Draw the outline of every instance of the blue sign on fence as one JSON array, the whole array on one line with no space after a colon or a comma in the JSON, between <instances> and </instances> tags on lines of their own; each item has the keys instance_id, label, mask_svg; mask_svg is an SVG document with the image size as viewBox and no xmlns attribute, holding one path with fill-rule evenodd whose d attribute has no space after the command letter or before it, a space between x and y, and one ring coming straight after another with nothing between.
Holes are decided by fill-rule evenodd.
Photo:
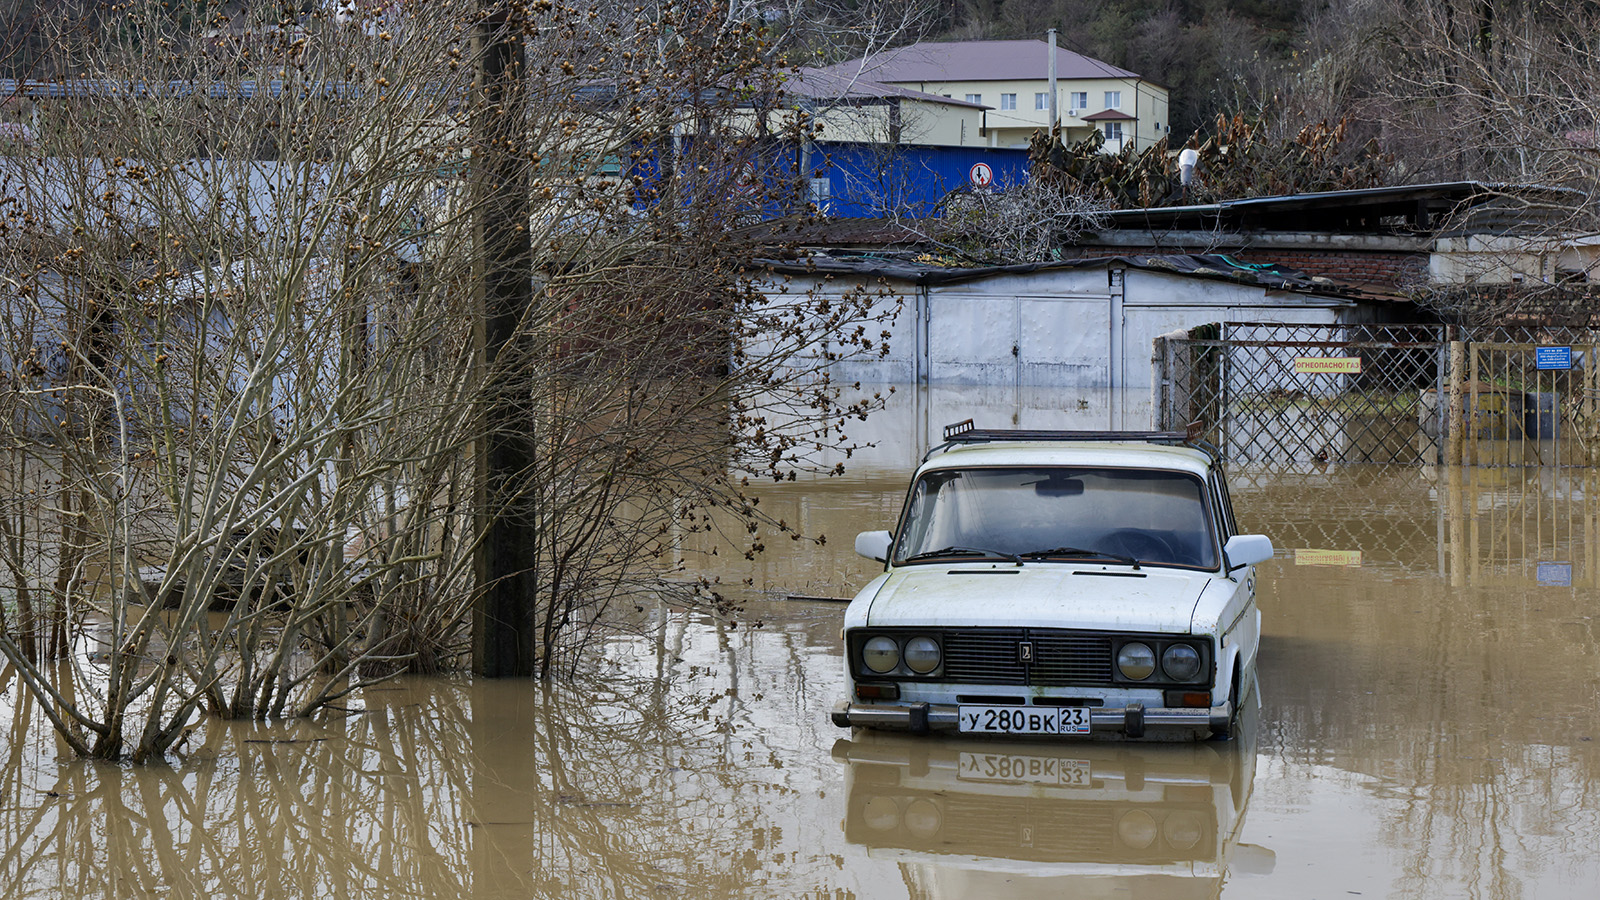
<instances>
[{"instance_id":1,"label":"blue sign on fence","mask_svg":"<svg viewBox=\"0 0 1600 900\"><path fill-rule=\"evenodd\" d=\"M1538 584L1542 586L1557 586L1570 587L1572 583L1572 565L1568 562L1542 562L1537 562L1536 575Z\"/></svg>"},{"instance_id":2,"label":"blue sign on fence","mask_svg":"<svg viewBox=\"0 0 1600 900\"><path fill-rule=\"evenodd\" d=\"M1541 370L1569 370L1572 366L1572 351L1570 346L1563 346L1559 347L1536 347L1536 369Z\"/></svg>"}]
</instances>

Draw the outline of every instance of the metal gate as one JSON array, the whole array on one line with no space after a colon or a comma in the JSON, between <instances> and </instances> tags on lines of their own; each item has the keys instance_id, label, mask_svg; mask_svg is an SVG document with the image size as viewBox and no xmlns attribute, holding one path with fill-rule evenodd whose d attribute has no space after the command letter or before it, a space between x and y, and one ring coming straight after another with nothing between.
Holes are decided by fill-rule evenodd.
<instances>
[{"instance_id":1,"label":"metal gate","mask_svg":"<svg viewBox=\"0 0 1600 900\"><path fill-rule=\"evenodd\" d=\"M1448 384L1439 424L1448 438L1442 452L1446 461L1495 466L1590 465L1597 461L1600 390L1595 363L1600 334L1586 328L1495 328L1461 332L1465 340L1450 343L1449 370L1461 373Z\"/></svg>"},{"instance_id":2,"label":"metal gate","mask_svg":"<svg viewBox=\"0 0 1600 900\"><path fill-rule=\"evenodd\" d=\"M1445 325L1313 325L1270 323L1221 323L1157 338L1154 350L1156 427L1178 429L1195 420L1203 424L1205 436L1235 462L1313 463L1366 462L1412 465L1439 459L1439 430L1425 427L1432 413L1425 407L1427 391L1437 396L1444 383Z\"/></svg>"}]
</instances>

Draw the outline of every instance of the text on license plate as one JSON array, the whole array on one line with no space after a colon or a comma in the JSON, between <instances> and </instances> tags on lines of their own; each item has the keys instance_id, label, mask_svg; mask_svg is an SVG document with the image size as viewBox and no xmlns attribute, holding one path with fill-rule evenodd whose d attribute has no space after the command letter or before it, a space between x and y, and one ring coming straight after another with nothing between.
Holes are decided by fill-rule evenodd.
<instances>
[{"instance_id":1,"label":"text on license plate","mask_svg":"<svg viewBox=\"0 0 1600 900\"><path fill-rule=\"evenodd\" d=\"M1092 783L1092 765L1090 760L1029 756L1010 754L994 754L961 752L959 758L958 778L962 780L1053 785L1073 787L1086 787Z\"/></svg>"},{"instance_id":2,"label":"text on license plate","mask_svg":"<svg viewBox=\"0 0 1600 900\"><path fill-rule=\"evenodd\" d=\"M958 727L960 732L1004 734L1081 735L1090 733L1090 709L1085 707L1037 707L961 705L959 709Z\"/></svg>"}]
</instances>

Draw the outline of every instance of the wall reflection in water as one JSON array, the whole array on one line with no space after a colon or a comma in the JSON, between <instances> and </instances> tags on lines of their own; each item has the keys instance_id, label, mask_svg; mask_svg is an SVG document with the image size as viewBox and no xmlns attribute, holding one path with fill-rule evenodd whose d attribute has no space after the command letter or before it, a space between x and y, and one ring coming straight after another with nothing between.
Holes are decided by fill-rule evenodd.
<instances>
[{"instance_id":1,"label":"wall reflection in water","mask_svg":"<svg viewBox=\"0 0 1600 900\"><path fill-rule=\"evenodd\" d=\"M1182 745L1091 742L1059 744L908 737L859 731L834 745L833 757L846 766L845 838L876 859L898 863L913 898L1214 897L1233 876L1270 874L1275 862L1272 851L1238 841L1256 770L1256 704L1249 703L1239 740Z\"/></svg>"}]
</instances>

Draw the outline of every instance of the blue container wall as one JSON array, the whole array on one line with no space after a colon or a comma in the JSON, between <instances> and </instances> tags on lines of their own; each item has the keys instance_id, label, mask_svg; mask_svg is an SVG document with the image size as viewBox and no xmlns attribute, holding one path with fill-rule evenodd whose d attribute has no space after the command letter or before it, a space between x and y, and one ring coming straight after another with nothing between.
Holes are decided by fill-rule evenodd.
<instances>
[{"instance_id":1,"label":"blue container wall","mask_svg":"<svg viewBox=\"0 0 1600 900\"><path fill-rule=\"evenodd\" d=\"M1028 150L1022 149L899 146L861 143L819 142L812 146L806 178L826 178L829 186L825 214L843 218L875 218L893 215L915 219L935 215L939 203L952 191L971 186L974 166L987 165L994 190L1024 184L1028 177ZM722 204L754 201L749 213L767 217L787 214L800 199L796 192L805 181L796 173L802 157L795 143L775 141L749 150L742 159L715 159L711 177L696 180L683 200L692 204L700 193ZM644 153L631 171L642 179L642 192L635 206L647 206L660 174L654 153ZM701 161L690 141L683 148L691 166ZM754 190L743 190L741 178L752 178L761 186Z\"/></svg>"},{"instance_id":2,"label":"blue container wall","mask_svg":"<svg viewBox=\"0 0 1600 900\"><path fill-rule=\"evenodd\" d=\"M1029 174L1027 149L903 146L850 143L817 143L811 160L812 171L829 180L830 196L827 211L831 216L847 218L882 217L890 214L919 218L933 215L939 202L953 190L970 186L972 169L980 164L988 167L995 190L1024 184Z\"/></svg>"}]
</instances>

